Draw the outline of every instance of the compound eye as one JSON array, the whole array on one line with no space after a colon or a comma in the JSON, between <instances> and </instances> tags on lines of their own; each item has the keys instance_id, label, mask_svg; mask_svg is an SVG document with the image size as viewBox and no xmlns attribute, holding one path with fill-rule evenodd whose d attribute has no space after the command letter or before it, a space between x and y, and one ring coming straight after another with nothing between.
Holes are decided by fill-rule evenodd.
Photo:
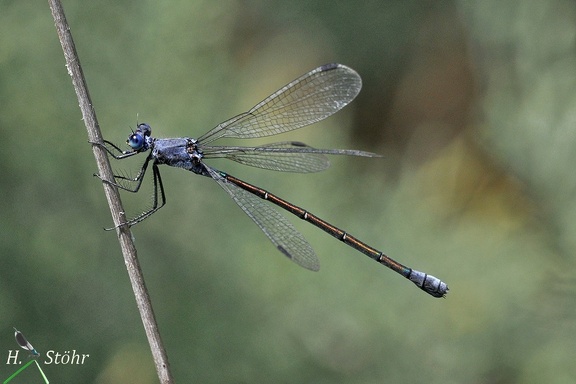
<instances>
[{"instance_id":1,"label":"compound eye","mask_svg":"<svg viewBox=\"0 0 576 384\"><path fill-rule=\"evenodd\" d=\"M141 134L135 133L131 135L130 135L127 141L127 144L133 149L138 151L144 147L145 141L144 137Z\"/></svg>"}]
</instances>

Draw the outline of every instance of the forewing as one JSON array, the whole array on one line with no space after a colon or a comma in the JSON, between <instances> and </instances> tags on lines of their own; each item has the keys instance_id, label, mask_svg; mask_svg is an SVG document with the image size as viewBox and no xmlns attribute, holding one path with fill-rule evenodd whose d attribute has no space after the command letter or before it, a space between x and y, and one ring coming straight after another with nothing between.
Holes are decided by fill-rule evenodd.
<instances>
[{"instance_id":1,"label":"forewing","mask_svg":"<svg viewBox=\"0 0 576 384\"><path fill-rule=\"evenodd\" d=\"M328 64L315 69L286 85L259 103L247 112L232 118L220 124L197 140L200 144L205 144L224 137L235 138L253 138L274 135L300 128L321 120L340 110L355 98L359 92L362 84L360 76L352 69L341 64Z\"/></svg>"}]
</instances>

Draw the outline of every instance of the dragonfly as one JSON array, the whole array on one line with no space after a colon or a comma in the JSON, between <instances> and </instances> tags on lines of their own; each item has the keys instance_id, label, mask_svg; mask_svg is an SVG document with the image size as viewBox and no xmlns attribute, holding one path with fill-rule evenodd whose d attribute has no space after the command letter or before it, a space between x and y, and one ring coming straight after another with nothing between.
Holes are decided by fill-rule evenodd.
<instances>
[{"instance_id":1,"label":"dragonfly","mask_svg":"<svg viewBox=\"0 0 576 384\"><path fill-rule=\"evenodd\" d=\"M403 276L434 297L444 297L449 289L446 283L435 277L403 265L353 236L308 211L289 202L265 190L208 165L204 160L224 158L246 165L276 171L305 173L322 171L329 167L328 155L340 155L370 157L380 157L376 154L359 150L341 149L318 149L297 141L287 141L255 146L224 146L208 145L219 139L226 138L249 139L275 135L298 129L327 118L350 103L360 92L362 81L358 73L345 65L334 63L315 68L281 88L247 111L222 122L197 139L188 137L170 138L155 138L149 124L139 122L126 141L130 149L124 150L107 140L93 144L101 147L116 160L126 159L145 152L147 156L136 176L114 175L114 181L102 180L123 190L131 192L138 192L150 163L153 176L153 189L152 206L137 216L113 228L135 225L158 211L167 201L158 165L181 168L212 179L229 194L234 201L256 224L280 252L302 267L316 272L319 268L318 258L310 245L298 230L282 215L268 203L275 205L312 224L339 240Z\"/></svg>"}]
</instances>

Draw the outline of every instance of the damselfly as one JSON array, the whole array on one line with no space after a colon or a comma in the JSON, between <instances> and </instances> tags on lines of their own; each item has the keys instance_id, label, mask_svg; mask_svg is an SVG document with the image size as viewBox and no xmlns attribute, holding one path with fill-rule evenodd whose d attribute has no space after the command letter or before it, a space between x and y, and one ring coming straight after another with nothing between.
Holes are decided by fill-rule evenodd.
<instances>
[{"instance_id":1,"label":"damselfly","mask_svg":"<svg viewBox=\"0 0 576 384\"><path fill-rule=\"evenodd\" d=\"M22 348L30 352L32 357L36 358L40 356L40 355L36 350L28 341L21 332L14 328L15 332L14 335L17 342Z\"/></svg>"},{"instance_id":2,"label":"damselfly","mask_svg":"<svg viewBox=\"0 0 576 384\"><path fill-rule=\"evenodd\" d=\"M164 164L185 169L214 179L259 227L281 253L303 267L314 271L319 269L318 258L309 244L293 225L263 200L276 205L323 230L329 234L414 282L419 287L434 297L443 297L448 291L447 285L436 277L409 268L395 261L379 251L305 210L262 189L207 165L203 160L214 158L225 158L247 165L271 170L303 173L322 171L328 167L329 163L325 155L341 155L375 157L379 155L363 151L336 149L316 149L299 142L282 142L252 147L207 145L221 138L232 138L247 139L274 135L297 129L322 120L343 108L357 96L362 84L360 76L352 69L340 64L329 64L314 69L283 87L247 111L220 124L197 139L187 137L163 139L153 137L150 125L143 123L139 124L126 141L131 150L124 151L109 141L94 144L101 146L116 159L124 159L140 153L148 152L147 157L136 177L116 176L114 181L104 181L126 191L137 192L140 188L148 165L152 163L154 191L152 208L121 225L133 225L147 218L163 206L166 200L158 165Z\"/></svg>"},{"instance_id":3,"label":"damselfly","mask_svg":"<svg viewBox=\"0 0 576 384\"><path fill-rule=\"evenodd\" d=\"M21 367L15 372L9 376L6 380L3 381L3 384L7 384L8 383L21 373L33 363L36 365L45 383L49 384L49 381L38 362L38 359L40 355L37 351L31 344L24 336L23 334L14 327L14 335L16 340L20 347L30 352L29 357L33 358L27 363ZM18 361L17 364L21 364ZM15 357L16 359L17 353ZM9 359L10 362L10 356Z\"/></svg>"}]
</instances>

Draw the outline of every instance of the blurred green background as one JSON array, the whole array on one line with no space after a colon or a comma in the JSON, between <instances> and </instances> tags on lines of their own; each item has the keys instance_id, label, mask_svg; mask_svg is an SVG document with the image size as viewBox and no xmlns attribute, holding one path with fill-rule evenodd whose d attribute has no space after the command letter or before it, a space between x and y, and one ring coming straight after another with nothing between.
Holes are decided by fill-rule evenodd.
<instances>
[{"instance_id":1,"label":"blurred green background","mask_svg":"<svg viewBox=\"0 0 576 384\"><path fill-rule=\"evenodd\" d=\"M176 381L212 383L571 383L576 381L575 296L576 195L576 3L570 1L317 1L63 1L104 136L121 145L137 120L150 123L157 137L198 136L227 118L244 111L281 86L318 65L336 61L354 67L365 81L362 93L350 106L322 123L268 141L298 139L318 148L358 148L383 154L383 159L333 158L331 169L319 174L283 174L215 161L214 165L308 209L408 265L442 278L452 289L445 300L433 299L400 277L302 221L290 218L314 247L323 265L319 273L310 273L285 259L214 182L177 169L161 169L169 204L133 230L140 259ZM92 176L96 167L47 2L2 0L0 4L0 165L0 379L5 380L18 366L5 364L10 350L16 350L12 327L18 327L41 353L73 351L90 355L84 365L42 365L47 376L54 383L154 383L158 381L115 235L101 229L112 224L100 182ZM137 195L122 194L129 212L137 213L149 204L149 189ZM12 382L42 382L33 366ZM141 160L113 165L122 172L135 172Z\"/></svg>"}]
</instances>

